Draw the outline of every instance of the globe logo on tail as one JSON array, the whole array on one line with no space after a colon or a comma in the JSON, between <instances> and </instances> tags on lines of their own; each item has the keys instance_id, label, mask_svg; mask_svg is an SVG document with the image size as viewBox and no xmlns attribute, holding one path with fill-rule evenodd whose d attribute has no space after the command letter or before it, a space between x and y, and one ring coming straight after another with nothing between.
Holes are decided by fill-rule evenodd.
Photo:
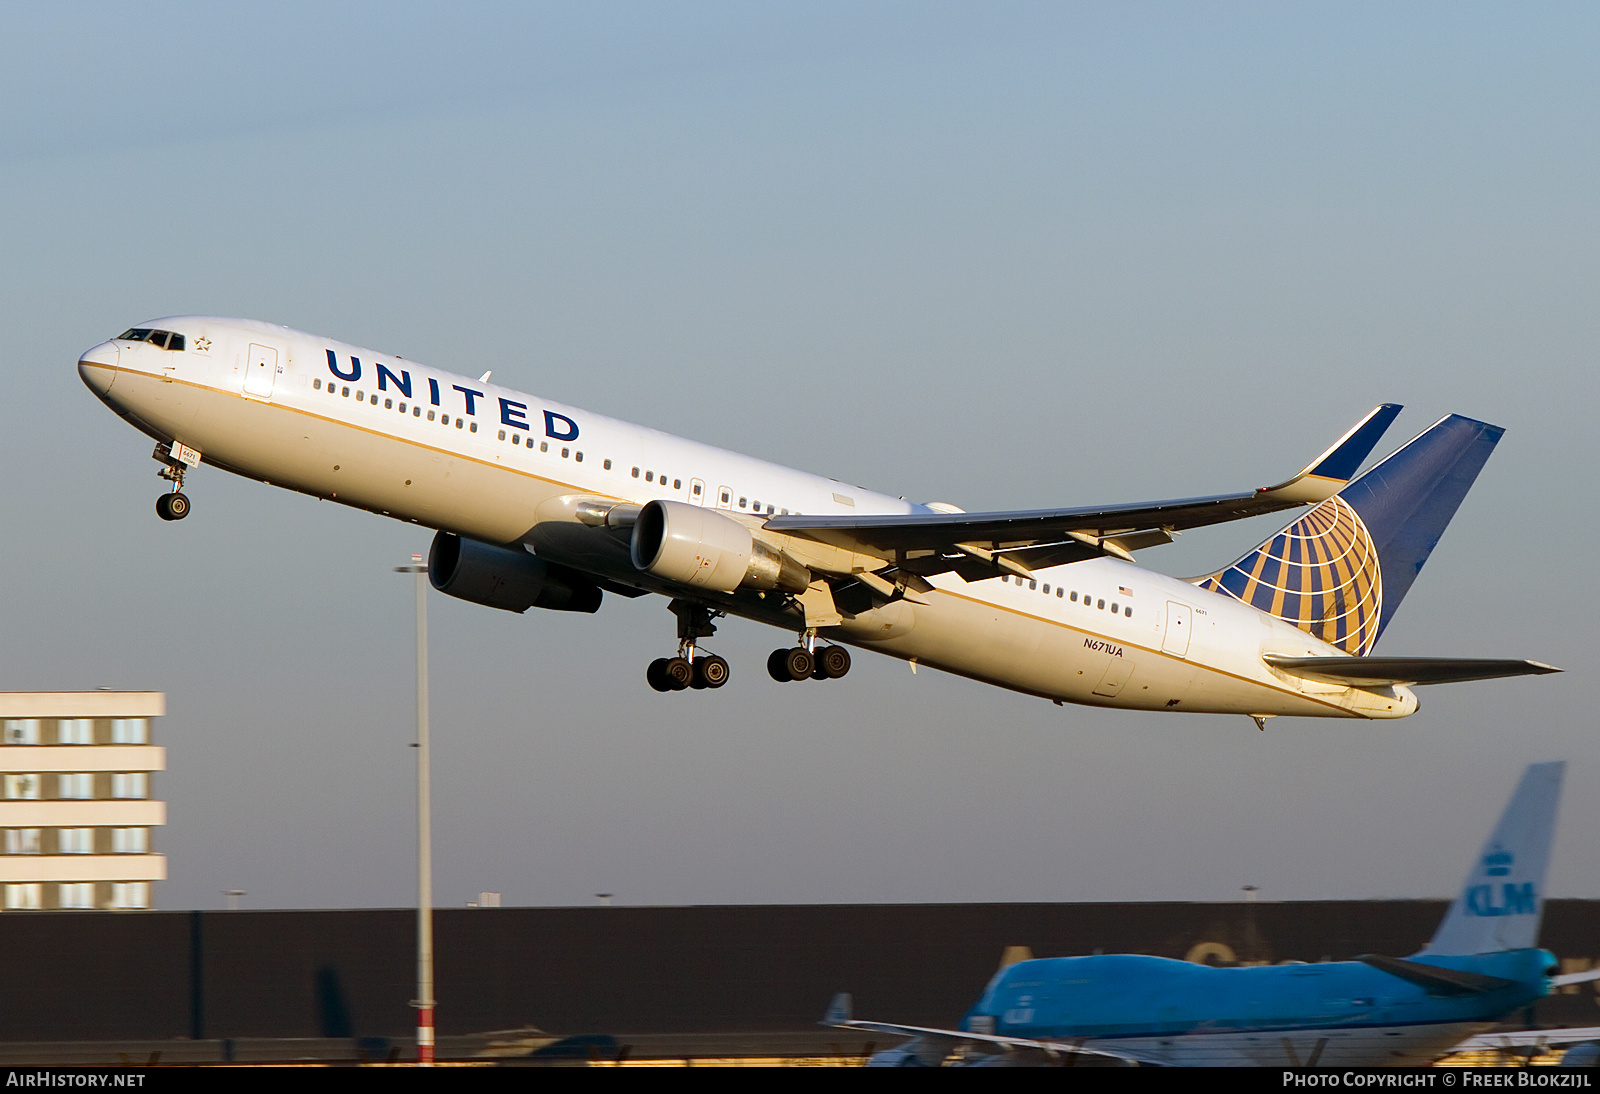
<instances>
[{"instance_id":1,"label":"globe logo on tail","mask_svg":"<svg viewBox=\"0 0 1600 1094\"><path fill-rule=\"evenodd\" d=\"M1382 578L1377 549L1363 520L1347 502L1337 496L1330 498L1229 567L1198 582L1199 587L1230 596L1289 623L1352 655L1365 655L1376 641L1382 605Z\"/></svg>"}]
</instances>

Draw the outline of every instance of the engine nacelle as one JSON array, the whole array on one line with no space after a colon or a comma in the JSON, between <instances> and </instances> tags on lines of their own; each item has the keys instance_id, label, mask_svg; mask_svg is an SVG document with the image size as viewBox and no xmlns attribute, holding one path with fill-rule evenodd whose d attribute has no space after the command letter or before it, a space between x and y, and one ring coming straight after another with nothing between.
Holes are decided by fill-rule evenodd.
<instances>
[{"instance_id":1,"label":"engine nacelle","mask_svg":"<svg viewBox=\"0 0 1600 1094\"><path fill-rule=\"evenodd\" d=\"M636 568L660 577L694 587L729 593L740 587L802 592L811 584L810 572L787 556L755 539L749 527L716 511L683 502L658 500L647 503L638 514L631 541L631 559Z\"/></svg>"},{"instance_id":2,"label":"engine nacelle","mask_svg":"<svg viewBox=\"0 0 1600 1094\"><path fill-rule=\"evenodd\" d=\"M441 531L436 535L429 553L429 579L436 590L473 603L518 613L524 612L530 607L592 613L599 609L603 595L601 589L576 573L548 564L525 550L505 548Z\"/></svg>"}]
</instances>

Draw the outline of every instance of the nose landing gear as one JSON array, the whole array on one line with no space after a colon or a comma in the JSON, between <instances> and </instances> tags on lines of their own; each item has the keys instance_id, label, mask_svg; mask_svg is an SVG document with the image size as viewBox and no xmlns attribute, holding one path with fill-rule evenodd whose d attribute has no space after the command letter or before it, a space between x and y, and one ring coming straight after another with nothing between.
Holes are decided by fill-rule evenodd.
<instances>
[{"instance_id":1,"label":"nose landing gear","mask_svg":"<svg viewBox=\"0 0 1600 1094\"><path fill-rule=\"evenodd\" d=\"M185 472L200 463L200 453L178 442L157 444L152 457L163 464L157 476L173 483L173 491L159 496L156 501L156 512L163 521L175 521L184 519L190 513L190 501L182 492Z\"/></svg>"},{"instance_id":2,"label":"nose landing gear","mask_svg":"<svg viewBox=\"0 0 1600 1094\"><path fill-rule=\"evenodd\" d=\"M680 600L673 600L669 606L678 619L679 653L677 657L656 659L648 666L646 674L648 684L659 693L689 689L716 689L725 685L730 677L730 668L725 658L700 651L696 639L712 636L716 631L711 619L722 613Z\"/></svg>"}]
</instances>

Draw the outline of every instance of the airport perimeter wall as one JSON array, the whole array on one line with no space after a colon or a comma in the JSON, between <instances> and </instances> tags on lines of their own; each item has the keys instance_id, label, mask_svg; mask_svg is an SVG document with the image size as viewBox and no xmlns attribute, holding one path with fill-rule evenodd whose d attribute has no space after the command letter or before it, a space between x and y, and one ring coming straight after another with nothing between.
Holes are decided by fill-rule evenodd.
<instances>
[{"instance_id":1,"label":"airport perimeter wall","mask_svg":"<svg viewBox=\"0 0 1600 1094\"><path fill-rule=\"evenodd\" d=\"M532 1026L556 1033L757 1032L812 1029L835 991L853 992L858 1016L912 1024L948 1025L959 1019L997 967L1006 947L1027 946L1037 957L1125 951L1180 958L1201 953L1248 962L1346 959L1362 953L1411 954L1427 939L1447 907L1442 901L1353 901L1242 904L1152 903L510 908L450 909L435 913L440 1033L463 1034ZM0 913L0 1039L8 1042L317 1037L407 1037L413 1028L415 913L407 910ZM1547 905L1542 943L1576 968L1600 956L1600 901L1552 900ZM1541 1002L1535 1018L1545 1025L1600 1024L1600 997L1588 986Z\"/></svg>"}]
</instances>

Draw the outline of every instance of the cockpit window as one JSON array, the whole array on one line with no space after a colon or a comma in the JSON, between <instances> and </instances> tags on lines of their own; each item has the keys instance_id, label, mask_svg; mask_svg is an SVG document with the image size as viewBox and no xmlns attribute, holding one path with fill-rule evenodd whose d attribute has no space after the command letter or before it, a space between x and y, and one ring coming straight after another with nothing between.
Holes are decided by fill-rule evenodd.
<instances>
[{"instance_id":1,"label":"cockpit window","mask_svg":"<svg viewBox=\"0 0 1600 1094\"><path fill-rule=\"evenodd\" d=\"M184 335L173 332L133 327L119 336L119 340L148 342L168 350L181 351L186 350L186 340Z\"/></svg>"}]
</instances>

